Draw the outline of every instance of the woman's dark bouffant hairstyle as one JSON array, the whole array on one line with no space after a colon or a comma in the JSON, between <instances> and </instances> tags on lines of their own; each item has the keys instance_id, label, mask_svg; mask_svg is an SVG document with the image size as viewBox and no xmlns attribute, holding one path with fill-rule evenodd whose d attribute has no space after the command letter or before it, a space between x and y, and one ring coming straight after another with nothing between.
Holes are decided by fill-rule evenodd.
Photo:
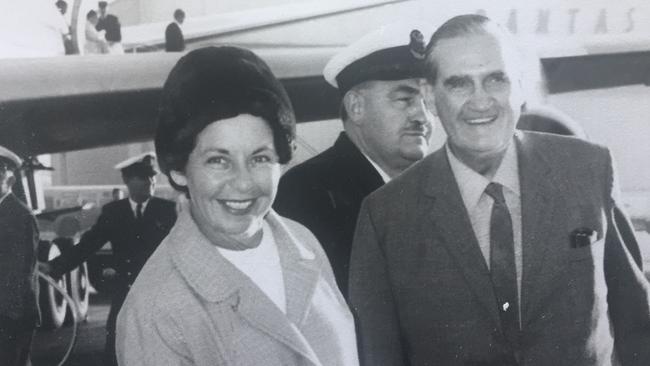
<instances>
[{"instance_id":1,"label":"woman's dark bouffant hairstyle","mask_svg":"<svg viewBox=\"0 0 650 366\"><path fill-rule=\"evenodd\" d=\"M293 154L295 134L295 118L291 104L285 89L272 73L266 63L251 51L235 47L224 46L202 48L190 52L179 60L170 73L163 87L159 111L158 124L155 140L155 146L161 170L168 176L170 183L175 189L187 193L187 188L176 184L170 176L172 170L184 172L190 154L194 148L197 135L212 122L235 117L241 114L248 114L259 117L268 123L273 133L274 143L281 165L289 162Z\"/></svg>"}]
</instances>

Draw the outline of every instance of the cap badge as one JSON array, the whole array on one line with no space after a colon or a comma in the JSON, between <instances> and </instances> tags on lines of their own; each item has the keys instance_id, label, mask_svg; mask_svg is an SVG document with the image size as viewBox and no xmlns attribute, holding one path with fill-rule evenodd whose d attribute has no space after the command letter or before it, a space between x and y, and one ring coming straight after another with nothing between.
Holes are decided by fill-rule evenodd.
<instances>
[{"instance_id":1,"label":"cap badge","mask_svg":"<svg viewBox=\"0 0 650 366\"><path fill-rule=\"evenodd\" d=\"M421 60L425 58L425 53L426 47L423 34L417 29L415 29L410 32L410 38L409 49L411 53L416 59Z\"/></svg>"}]
</instances>

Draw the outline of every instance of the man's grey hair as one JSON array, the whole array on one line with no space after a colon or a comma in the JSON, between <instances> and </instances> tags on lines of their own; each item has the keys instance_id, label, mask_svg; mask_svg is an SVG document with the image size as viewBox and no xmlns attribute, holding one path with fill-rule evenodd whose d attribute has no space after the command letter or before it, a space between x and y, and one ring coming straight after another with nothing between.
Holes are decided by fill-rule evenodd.
<instances>
[{"instance_id":1,"label":"man's grey hair","mask_svg":"<svg viewBox=\"0 0 650 366\"><path fill-rule=\"evenodd\" d=\"M508 31L487 17L479 14L466 14L455 16L444 23L434 32L427 46L426 52L427 78L430 83L434 84L437 77L437 64L432 54L441 40L477 35L481 35L490 34L495 36L506 44L516 49L517 47L514 38Z\"/></svg>"},{"instance_id":2,"label":"man's grey hair","mask_svg":"<svg viewBox=\"0 0 650 366\"><path fill-rule=\"evenodd\" d=\"M465 14L451 18L441 25L432 35L426 50L427 81L433 85L437 80L437 64L433 54L437 46L441 40L478 35L490 34L498 38L504 46L510 48L512 57L520 58L513 64L517 65L520 80L527 100L542 100L546 93L546 89L539 59L528 47L523 47L508 30L484 15L476 14Z\"/></svg>"}]
</instances>

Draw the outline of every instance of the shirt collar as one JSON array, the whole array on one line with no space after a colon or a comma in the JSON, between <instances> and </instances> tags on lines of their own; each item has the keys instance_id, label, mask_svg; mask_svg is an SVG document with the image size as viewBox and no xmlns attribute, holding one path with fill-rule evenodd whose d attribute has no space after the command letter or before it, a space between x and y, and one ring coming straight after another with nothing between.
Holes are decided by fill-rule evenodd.
<instances>
[{"instance_id":1,"label":"shirt collar","mask_svg":"<svg viewBox=\"0 0 650 366\"><path fill-rule=\"evenodd\" d=\"M520 195L520 187L518 165L518 157L516 144L513 140L510 144L498 169L492 181L500 184L507 190L519 197Z\"/></svg>"},{"instance_id":2,"label":"shirt collar","mask_svg":"<svg viewBox=\"0 0 650 366\"><path fill-rule=\"evenodd\" d=\"M137 213L137 205L138 203L129 198L130 207L134 213ZM148 199L142 203L142 212L143 214L150 200L150 199Z\"/></svg>"},{"instance_id":3,"label":"shirt collar","mask_svg":"<svg viewBox=\"0 0 650 366\"><path fill-rule=\"evenodd\" d=\"M388 183L391 179L391 177L377 164L372 160L369 156L362 152L364 156L371 164L379 174L384 182L384 183Z\"/></svg>"},{"instance_id":4,"label":"shirt collar","mask_svg":"<svg viewBox=\"0 0 650 366\"><path fill-rule=\"evenodd\" d=\"M279 256L276 242L271 228L266 220L264 220L262 228L262 238L259 245L256 247L243 250L233 250L214 245L218 252L235 265L235 262L240 263L249 260L262 261L265 263L279 263Z\"/></svg>"},{"instance_id":5,"label":"shirt collar","mask_svg":"<svg viewBox=\"0 0 650 366\"><path fill-rule=\"evenodd\" d=\"M518 168L518 161L516 145L513 140L509 145L499 167L491 181L469 167L455 156L450 149L448 143L445 146L446 153L451 167L452 172L457 182L465 206L470 213L476 207L483 193L490 182L495 182L501 184L509 191L520 197L520 190Z\"/></svg>"}]
</instances>

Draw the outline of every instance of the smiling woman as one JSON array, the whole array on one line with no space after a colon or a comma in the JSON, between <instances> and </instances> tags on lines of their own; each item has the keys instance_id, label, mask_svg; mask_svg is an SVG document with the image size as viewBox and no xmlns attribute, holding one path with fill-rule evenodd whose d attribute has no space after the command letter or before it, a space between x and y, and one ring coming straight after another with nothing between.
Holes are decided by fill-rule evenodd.
<instances>
[{"instance_id":1,"label":"smiling woman","mask_svg":"<svg viewBox=\"0 0 650 366\"><path fill-rule=\"evenodd\" d=\"M335 283L330 264L314 236L300 224L279 216L271 209L283 165L291 159L295 135L295 118L286 92L265 63L250 51L232 47L211 47L193 51L181 58L168 77L163 90L155 144L161 167L174 187L189 198L174 228L146 264L132 288L118 318L117 354L121 365L201 364L238 365L358 365L356 338L351 314Z\"/></svg>"},{"instance_id":2,"label":"smiling woman","mask_svg":"<svg viewBox=\"0 0 650 366\"><path fill-rule=\"evenodd\" d=\"M202 233L224 248L238 250L254 248L259 245L262 231L262 224L275 196L281 171L271 129L263 119L249 114L241 114L236 117L225 119L208 125L196 138L196 146L190 155L184 172L171 171L170 176L177 184L188 187L188 191L192 192L192 215Z\"/></svg>"}]
</instances>

